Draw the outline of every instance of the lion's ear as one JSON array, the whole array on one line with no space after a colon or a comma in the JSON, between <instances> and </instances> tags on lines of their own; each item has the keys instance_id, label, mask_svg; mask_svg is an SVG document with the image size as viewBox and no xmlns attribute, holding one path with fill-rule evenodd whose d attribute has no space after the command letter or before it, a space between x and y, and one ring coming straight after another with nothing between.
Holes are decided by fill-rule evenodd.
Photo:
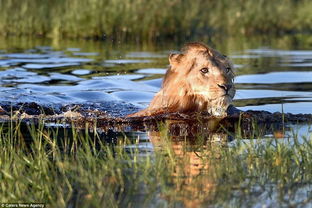
<instances>
[{"instance_id":1,"label":"lion's ear","mask_svg":"<svg viewBox=\"0 0 312 208\"><path fill-rule=\"evenodd\" d=\"M207 51L210 57L214 57L215 56L212 49L209 48Z\"/></svg>"},{"instance_id":2,"label":"lion's ear","mask_svg":"<svg viewBox=\"0 0 312 208\"><path fill-rule=\"evenodd\" d=\"M170 54L169 57L169 62L171 66L174 66L178 64L178 62L179 64L181 59L183 55L184 54Z\"/></svg>"}]
</instances>

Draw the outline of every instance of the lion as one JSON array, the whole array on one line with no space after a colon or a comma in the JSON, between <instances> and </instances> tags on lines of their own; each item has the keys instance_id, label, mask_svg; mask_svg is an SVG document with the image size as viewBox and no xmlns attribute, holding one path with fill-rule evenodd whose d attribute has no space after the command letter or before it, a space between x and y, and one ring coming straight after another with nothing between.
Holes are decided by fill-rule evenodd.
<instances>
[{"instance_id":1,"label":"lion","mask_svg":"<svg viewBox=\"0 0 312 208\"><path fill-rule=\"evenodd\" d=\"M136 113L131 114L126 117L132 117L153 116L161 114L177 112L181 113L204 112L205 111L214 116L223 117L227 115L226 111L232 101L235 94L235 88L233 84L234 78L233 65L229 59L224 55L204 44L195 42L185 45L180 54L169 54L169 60L170 66L167 71L163 80L162 86L159 92L155 95L150 104L147 108Z\"/></svg>"}]
</instances>

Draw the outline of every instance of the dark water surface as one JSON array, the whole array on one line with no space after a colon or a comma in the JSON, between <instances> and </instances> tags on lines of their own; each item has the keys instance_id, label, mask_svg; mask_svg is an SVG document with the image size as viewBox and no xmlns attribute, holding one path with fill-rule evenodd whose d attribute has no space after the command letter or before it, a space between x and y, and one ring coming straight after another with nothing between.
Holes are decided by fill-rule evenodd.
<instances>
[{"instance_id":1,"label":"dark water surface","mask_svg":"<svg viewBox=\"0 0 312 208\"><path fill-rule=\"evenodd\" d=\"M67 104L83 104L97 107L115 116L122 116L147 106L154 95L160 88L162 79L168 66L168 55L179 50L183 44L163 43L147 45L88 41L72 41L12 39L0 39L0 104L14 104L22 102L35 102L42 105L55 106L61 106ZM235 81L237 90L234 103L240 110L265 110L271 112L307 113L312 114L312 41L310 37L296 37L269 38L237 39L213 39L205 42L230 57L235 65L236 77ZM138 148L142 150L142 156L153 152L154 146L146 133L129 131L126 136L135 140L139 139L139 143L135 145L130 145L126 148ZM282 136L290 138L294 128L301 135L311 137L311 128L307 125L293 125L286 128L290 131ZM267 200L263 203L272 205L276 204L276 199L269 197L266 191L261 197ZM224 135L212 135L212 139L221 140ZM311 186L307 187L302 191L311 190ZM274 137L269 134L264 137Z\"/></svg>"}]
</instances>

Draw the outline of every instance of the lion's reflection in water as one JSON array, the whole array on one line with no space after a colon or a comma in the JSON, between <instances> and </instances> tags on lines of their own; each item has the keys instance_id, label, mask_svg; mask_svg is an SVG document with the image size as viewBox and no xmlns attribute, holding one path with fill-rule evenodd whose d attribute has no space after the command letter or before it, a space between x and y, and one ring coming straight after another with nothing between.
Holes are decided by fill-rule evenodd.
<instances>
[{"instance_id":1,"label":"lion's reflection in water","mask_svg":"<svg viewBox=\"0 0 312 208\"><path fill-rule=\"evenodd\" d=\"M161 197L165 199L170 203L170 201L178 201L182 203L184 207L200 207L203 203L207 204L216 197L216 181L217 179L214 170L219 167L217 162L221 155L220 151L225 147L230 138L230 136L226 133L217 132L218 128L220 128L218 121L214 120L200 125L200 127L175 121L166 121L165 127L161 127L162 131L151 131L148 133L150 140L154 147L156 153L168 153L174 160L174 166L171 170L171 175L174 179L173 180L174 192L163 193Z\"/></svg>"}]
</instances>

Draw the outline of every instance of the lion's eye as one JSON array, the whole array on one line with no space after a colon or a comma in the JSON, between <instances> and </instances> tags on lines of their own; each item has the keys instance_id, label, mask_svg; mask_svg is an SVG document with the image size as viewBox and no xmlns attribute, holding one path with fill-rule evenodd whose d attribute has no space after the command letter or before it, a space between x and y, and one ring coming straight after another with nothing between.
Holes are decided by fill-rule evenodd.
<instances>
[{"instance_id":1,"label":"lion's eye","mask_svg":"<svg viewBox=\"0 0 312 208\"><path fill-rule=\"evenodd\" d=\"M229 73L231 70L231 68L229 67L226 68L226 73Z\"/></svg>"},{"instance_id":2,"label":"lion's eye","mask_svg":"<svg viewBox=\"0 0 312 208\"><path fill-rule=\"evenodd\" d=\"M209 69L207 68L202 68L200 71L204 74L208 73L209 71Z\"/></svg>"}]
</instances>

